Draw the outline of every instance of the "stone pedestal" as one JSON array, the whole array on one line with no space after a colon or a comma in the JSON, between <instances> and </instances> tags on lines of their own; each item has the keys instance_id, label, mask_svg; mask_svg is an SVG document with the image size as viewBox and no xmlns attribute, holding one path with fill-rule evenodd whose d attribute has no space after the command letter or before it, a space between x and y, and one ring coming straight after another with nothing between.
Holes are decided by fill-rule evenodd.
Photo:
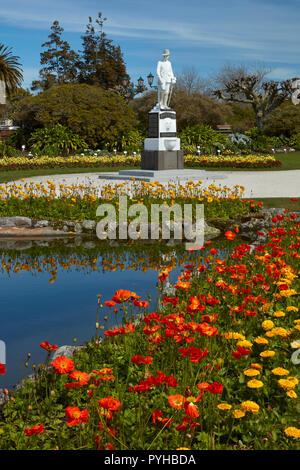
<instances>
[{"instance_id":1,"label":"stone pedestal","mask_svg":"<svg viewBox=\"0 0 300 470\"><path fill-rule=\"evenodd\" d=\"M141 170L160 170L183 169L184 167L183 153L180 149L180 140L177 136L176 121L176 113L171 109L161 109L158 105L152 109L148 115L148 137L144 141L144 150L142 151L141 166Z\"/></svg>"},{"instance_id":2,"label":"stone pedestal","mask_svg":"<svg viewBox=\"0 0 300 470\"><path fill-rule=\"evenodd\" d=\"M175 151L146 150L145 150L141 154L141 169L148 170L160 170L183 169L184 165L183 151L179 150Z\"/></svg>"}]
</instances>

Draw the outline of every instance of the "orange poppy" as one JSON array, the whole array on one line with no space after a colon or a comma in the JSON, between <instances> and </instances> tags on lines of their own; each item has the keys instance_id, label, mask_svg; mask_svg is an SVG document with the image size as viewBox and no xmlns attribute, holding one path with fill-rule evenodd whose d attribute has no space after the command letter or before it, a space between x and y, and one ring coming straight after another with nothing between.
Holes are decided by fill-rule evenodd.
<instances>
[{"instance_id":1,"label":"orange poppy","mask_svg":"<svg viewBox=\"0 0 300 470\"><path fill-rule=\"evenodd\" d=\"M70 378L75 380L81 384L82 385L84 385L88 383L90 379L90 375L84 372L73 370L69 375Z\"/></svg>"},{"instance_id":2,"label":"orange poppy","mask_svg":"<svg viewBox=\"0 0 300 470\"><path fill-rule=\"evenodd\" d=\"M177 395L170 395L168 398L169 405L174 408L178 409L182 409L184 408L185 398L184 396L180 394L175 394Z\"/></svg>"},{"instance_id":3,"label":"orange poppy","mask_svg":"<svg viewBox=\"0 0 300 470\"><path fill-rule=\"evenodd\" d=\"M130 299L133 293L131 291L127 290L120 289L116 291L116 292L112 298L112 302L113 301L117 303L122 303Z\"/></svg>"},{"instance_id":4,"label":"orange poppy","mask_svg":"<svg viewBox=\"0 0 300 470\"><path fill-rule=\"evenodd\" d=\"M52 345L46 340L40 344L40 347L48 351L48 352L55 351L58 349L58 345Z\"/></svg>"},{"instance_id":5,"label":"orange poppy","mask_svg":"<svg viewBox=\"0 0 300 470\"><path fill-rule=\"evenodd\" d=\"M204 391L208 391L209 389L209 383L205 382L202 382L196 385L196 386L199 390Z\"/></svg>"},{"instance_id":6,"label":"orange poppy","mask_svg":"<svg viewBox=\"0 0 300 470\"><path fill-rule=\"evenodd\" d=\"M56 358L51 364L54 368L56 373L58 373L63 374L68 373L74 370L75 366L74 362L70 359L63 356L60 356Z\"/></svg>"},{"instance_id":7,"label":"orange poppy","mask_svg":"<svg viewBox=\"0 0 300 470\"><path fill-rule=\"evenodd\" d=\"M109 368L104 368L98 371L96 370L91 371L95 374L98 375L102 375L111 373L113 369Z\"/></svg>"},{"instance_id":8,"label":"orange poppy","mask_svg":"<svg viewBox=\"0 0 300 470\"><path fill-rule=\"evenodd\" d=\"M230 240L233 240L234 239L236 235L231 231L227 231L226 233L225 231L225 237Z\"/></svg>"},{"instance_id":9,"label":"orange poppy","mask_svg":"<svg viewBox=\"0 0 300 470\"><path fill-rule=\"evenodd\" d=\"M190 402L187 402L185 408L185 412L187 416L192 417L194 418L199 416L198 408L197 407L194 403Z\"/></svg>"}]
</instances>

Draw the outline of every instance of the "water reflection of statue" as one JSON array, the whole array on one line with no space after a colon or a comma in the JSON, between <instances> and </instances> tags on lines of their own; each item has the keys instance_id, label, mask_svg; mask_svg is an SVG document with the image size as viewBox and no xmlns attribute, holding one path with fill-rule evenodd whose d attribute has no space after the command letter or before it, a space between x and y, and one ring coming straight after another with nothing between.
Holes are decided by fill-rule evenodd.
<instances>
[{"instance_id":1,"label":"water reflection of statue","mask_svg":"<svg viewBox=\"0 0 300 470\"><path fill-rule=\"evenodd\" d=\"M158 89L158 105L163 109L168 109L169 104L171 95L172 88L176 82L176 77L174 76L171 64L168 59L170 54L170 51L166 49L163 54L163 61L159 61L157 65Z\"/></svg>"}]
</instances>

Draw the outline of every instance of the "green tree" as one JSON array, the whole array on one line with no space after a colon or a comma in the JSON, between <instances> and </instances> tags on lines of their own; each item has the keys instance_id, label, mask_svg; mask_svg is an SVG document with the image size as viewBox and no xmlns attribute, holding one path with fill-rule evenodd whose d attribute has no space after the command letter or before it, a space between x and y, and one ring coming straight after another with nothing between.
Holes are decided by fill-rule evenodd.
<instances>
[{"instance_id":1,"label":"green tree","mask_svg":"<svg viewBox=\"0 0 300 470\"><path fill-rule=\"evenodd\" d=\"M265 120L263 129L264 133L270 136L278 136L283 135L289 137L300 132L300 105L295 105L290 102L286 102L280 106L269 115Z\"/></svg>"},{"instance_id":2,"label":"green tree","mask_svg":"<svg viewBox=\"0 0 300 470\"><path fill-rule=\"evenodd\" d=\"M23 80L22 68L18 60L20 57L12 55L12 50L2 44L0 44L0 81L3 82L6 89L8 93L17 91L16 90L20 87Z\"/></svg>"},{"instance_id":3,"label":"green tree","mask_svg":"<svg viewBox=\"0 0 300 470\"><path fill-rule=\"evenodd\" d=\"M79 59L79 55L71 49L69 43L61 38L64 29L60 26L58 21L56 19L51 27L51 34L48 36L49 40L42 44L42 47L47 48L45 51L40 54L41 58L40 64L45 66L39 71L40 79L41 80L33 81L32 86L32 90L45 90L56 84L61 84L76 81L78 72L77 68Z\"/></svg>"},{"instance_id":4,"label":"green tree","mask_svg":"<svg viewBox=\"0 0 300 470\"><path fill-rule=\"evenodd\" d=\"M259 129L263 129L264 120L268 115L284 102L289 99L293 91L293 82L295 79L278 82L273 80L267 81L262 81L262 76L258 74L254 74L252 75L242 75L236 78L229 79L226 81L223 89L215 90L214 95L227 102L233 102L247 104L252 107L255 117L256 125Z\"/></svg>"},{"instance_id":5,"label":"green tree","mask_svg":"<svg viewBox=\"0 0 300 470\"><path fill-rule=\"evenodd\" d=\"M129 80L120 46L115 46L103 31L103 26L106 19L102 17L102 13L98 13L98 17L96 20L96 27L93 23L93 19L89 16L89 21L87 25L85 34L81 36L83 48L80 64L80 74L79 79L81 83L86 83L92 85L98 85L105 89L111 89L118 85L122 85L122 81L125 75ZM98 25L99 32L96 30Z\"/></svg>"},{"instance_id":6,"label":"green tree","mask_svg":"<svg viewBox=\"0 0 300 470\"><path fill-rule=\"evenodd\" d=\"M54 126L58 123L66 127L85 140L88 145L94 148L107 146L111 148L118 137L130 131L136 123L135 113L119 95L106 91L99 87L85 84L65 84L55 86L37 95L26 98L17 103L12 116L16 123L32 132L37 128Z\"/></svg>"},{"instance_id":7,"label":"green tree","mask_svg":"<svg viewBox=\"0 0 300 470\"><path fill-rule=\"evenodd\" d=\"M171 100L171 107L176 111L177 117L177 125L179 132L188 126L192 126L200 124L206 124L214 127L219 124L223 124L228 121L228 117L232 114L230 106L219 102L216 99L196 93L188 93L187 91L175 88ZM136 112L140 128L145 132L147 131L148 123L148 114L157 102L157 92L151 91L143 96L135 99L131 103L131 105Z\"/></svg>"}]
</instances>

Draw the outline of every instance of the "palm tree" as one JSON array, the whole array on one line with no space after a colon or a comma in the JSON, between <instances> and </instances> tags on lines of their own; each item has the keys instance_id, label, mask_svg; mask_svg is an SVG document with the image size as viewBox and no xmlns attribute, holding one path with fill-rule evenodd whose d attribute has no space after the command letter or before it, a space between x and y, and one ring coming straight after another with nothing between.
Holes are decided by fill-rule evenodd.
<instances>
[{"instance_id":1,"label":"palm tree","mask_svg":"<svg viewBox=\"0 0 300 470\"><path fill-rule=\"evenodd\" d=\"M12 55L11 50L6 47L2 44L0 44L0 79L4 84L6 89L12 92L16 91L18 87L20 87L23 80L22 68L18 61L19 57Z\"/></svg>"}]
</instances>

